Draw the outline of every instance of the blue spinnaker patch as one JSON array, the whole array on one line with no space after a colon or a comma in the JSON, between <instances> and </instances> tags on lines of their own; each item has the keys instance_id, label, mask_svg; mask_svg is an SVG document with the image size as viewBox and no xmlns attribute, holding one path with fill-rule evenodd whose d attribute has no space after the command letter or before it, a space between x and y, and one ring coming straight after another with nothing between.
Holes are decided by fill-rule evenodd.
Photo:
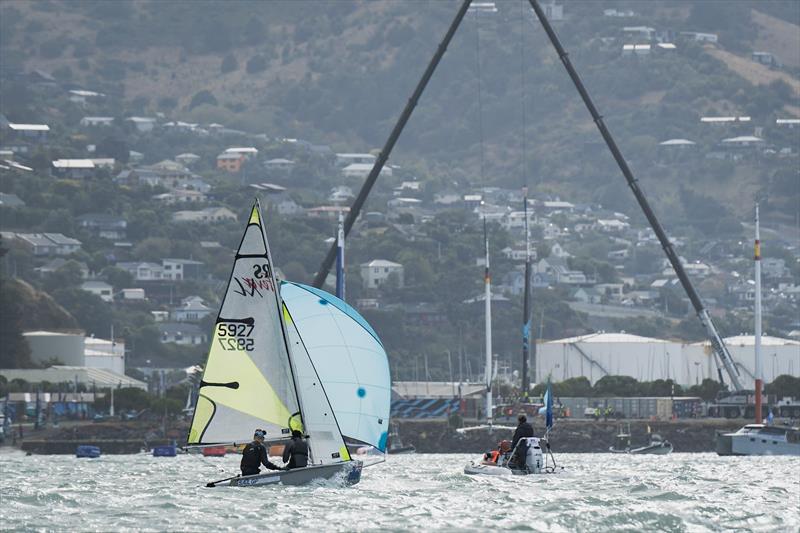
<instances>
[{"instance_id":1,"label":"blue spinnaker patch","mask_svg":"<svg viewBox=\"0 0 800 533\"><path fill-rule=\"evenodd\" d=\"M320 304L328 303L336 307L355 321L360 325L382 346L383 345L378 335L365 319L352 307L342 300L331 294L311 286L299 283L288 281L282 281L281 284L290 284L308 291L317 296L320 300Z\"/></svg>"}]
</instances>

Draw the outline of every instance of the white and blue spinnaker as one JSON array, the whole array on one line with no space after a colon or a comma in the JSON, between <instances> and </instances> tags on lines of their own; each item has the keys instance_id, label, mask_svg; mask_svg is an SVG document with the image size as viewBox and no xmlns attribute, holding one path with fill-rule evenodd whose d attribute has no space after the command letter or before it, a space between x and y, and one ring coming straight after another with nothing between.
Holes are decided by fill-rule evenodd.
<instances>
[{"instance_id":1,"label":"white and blue spinnaker","mask_svg":"<svg viewBox=\"0 0 800 533\"><path fill-rule=\"evenodd\" d=\"M342 434L348 441L363 445L368 445L385 454L388 437L391 396L391 381L388 360L384 347L373 329L357 311L340 299L327 292L302 284L285 281L281 283L281 296L320 380L331 405Z\"/></svg>"}]
</instances>

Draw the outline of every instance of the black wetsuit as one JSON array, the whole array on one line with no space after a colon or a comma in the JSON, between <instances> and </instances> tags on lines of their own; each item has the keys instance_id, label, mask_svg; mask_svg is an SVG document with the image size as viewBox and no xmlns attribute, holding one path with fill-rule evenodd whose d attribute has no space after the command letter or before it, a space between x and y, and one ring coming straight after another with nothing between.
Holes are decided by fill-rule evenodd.
<instances>
[{"instance_id":1,"label":"black wetsuit","mask_svg":"<svg viewBox=\"0 0 800 533\"><path fill-rule=\"evenodd\" d=\"M516 450L514 459L515 464L520 465L524 465L526 461L527 449L527 441L517 446L517 445L521 439L529 437L534 437L534 431L532 425L527 422L522 422L517 426L512 439L512 450Z\"/></svg>"},{"instance_id":2,"label":"black wetsuit","mask_svg":"<svg viewBox=\"0 0 800 533\"><path fill-rule=\"evenodd\" d=\"M308 464L308 446L304 439L300 437L292 437L291 442L285 446L283 454L283 461L288 463L288 469L306 467Z\"/></svg>"},{"instance_id":3,"label":"black wetsuit","mask_svg":"<svg viewBox=\"0 0 800 533\"><path fill-rule=\"evenodd\" d=\"M267 451L264 445L256 441L253 441L245 446L242 453L241 467L242 475L254 475L259 473L261 464L270 470L280 470L281 468L269 461Z\"/></svg>"}]
</instances>

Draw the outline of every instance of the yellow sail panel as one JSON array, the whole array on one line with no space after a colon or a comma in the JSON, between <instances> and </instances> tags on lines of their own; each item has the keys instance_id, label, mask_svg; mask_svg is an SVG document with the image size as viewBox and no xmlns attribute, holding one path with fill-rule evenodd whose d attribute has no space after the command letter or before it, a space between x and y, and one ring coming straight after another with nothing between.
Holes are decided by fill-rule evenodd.
<instances>
[{"instance_id":1,"label":"yellow sail panel","mask_svg":"<svg viewBox=\"0 0 800 533\"><path fill-rule=\"evenodd\" d=\"M212 418L214 411L214 404L202 395L199 395L196 403L194 415L187 442L189 444L199 444L202 433Z\"/></svg>"},{"instance_id":2,"label":"yellow sail panel","mask_svg":"<svg viewBox=\"0 0 800 533\"><path fill-rule=\"evenodd\" d=\"M248 224L256 224L260 226L261 225L261 221L259 211L257 205L254 205L252 209Z\"/></svg>"}]
</instances>

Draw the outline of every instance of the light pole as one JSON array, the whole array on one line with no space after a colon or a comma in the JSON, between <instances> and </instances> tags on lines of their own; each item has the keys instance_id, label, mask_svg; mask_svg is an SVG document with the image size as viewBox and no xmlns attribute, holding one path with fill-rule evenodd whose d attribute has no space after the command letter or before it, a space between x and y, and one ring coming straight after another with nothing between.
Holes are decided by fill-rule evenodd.
<instances>
[{"instance_id":1,"label":"light pole","mask_svg":"<svg viewBox=\"0 0 800 533\"><path fill-rule=\"evenodd\" d=\"M699 385L699 367L701 363L696 361L694 363L696 370L696 385L700 386Z\"/></svg>"}]
</instances>

